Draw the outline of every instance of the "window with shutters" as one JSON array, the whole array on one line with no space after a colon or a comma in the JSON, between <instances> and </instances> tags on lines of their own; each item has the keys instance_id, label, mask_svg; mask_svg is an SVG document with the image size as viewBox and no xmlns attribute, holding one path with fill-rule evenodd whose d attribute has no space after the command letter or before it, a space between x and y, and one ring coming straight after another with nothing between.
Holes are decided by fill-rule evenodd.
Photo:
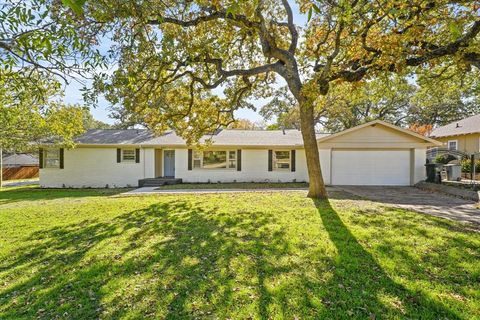
<instances>
[{"instance_id":1,"label":"window with shutters","mask_svg":"<svg viewBox=\"0 0 480 320\"><path fill-rule=\"evenodd\" d=\"M60 150L58 149L48 149L44 150L44 168L60 168Z\"/></svg>"},{"instance_id":2,"label":"window with shutters","mask_svg":"<svg viewBox=\"0 0 480 320\"><path fill-rule=\"evenodd\" d=\"M193 152L192 162L193 160L193 169L237 169L237 155L235 150L204 151L199 151L197 150Z\"/></svg>"},{"instance_id":3,"label":"window with shutters","mask_svg":"<svg viewBox=\"0 0 480 320\"><path fill-rule=\"evenodd\" d=\"M290 151L276 150L273 153L273 170L290 170L291 166L291 156Z\"/></svg>"},{"instance_id":4,"label":"window with shutters","mask_svg":"<svg viewBox=\"0 0 480 320\"><path fill-rule=\"evenodd\" d=\"M122 149L122 162L135 162L136 160L136 158L135 149Z\"/></svg>"}]
</instances>

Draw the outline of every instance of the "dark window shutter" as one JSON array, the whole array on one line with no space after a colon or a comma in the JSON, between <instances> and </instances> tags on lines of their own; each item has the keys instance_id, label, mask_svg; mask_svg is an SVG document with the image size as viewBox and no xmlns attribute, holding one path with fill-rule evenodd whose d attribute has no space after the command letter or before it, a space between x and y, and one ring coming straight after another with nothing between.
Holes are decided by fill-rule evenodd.
<instances>
[{"instance_id":1,"label":"dark window shutter","mask_svg":"<svg viewBox=\"0 0 480 320\"><path fill-rule=\"evenodd\" d=\"M60 169L64 169L64 148L60 148Z\"/></svg>"},{"instance_id":2,"label":"dark window shutter","mask_svg":"<svg viewBox=\"0 0 480 320\"><path fill-rule=\"evenodd\" d=\"M273 150L268 150L268 171L272 171L273 169Z\"/></svg>"},{"instance_id":3,"label":"dark window shutter","mask_svg":"<svg viewBox=\"0 0 480 320\"><path fill-rule=\"evenodd\" d=\"M120 163L121 161L121 149L119 148L117 148L117 163Z\"/></svg>"},{"instance_id":4,"label":"dark window shutter","mask_svg":"<svg viewBox=\"0 0 480 320\"><path fill-rule=\"evenodd\" d=\"M188 149L188 170L192 170L193 152L193 150L192 149Z\"/></svg>"},{"instance_id":5,"label":"dark window shutter","mask_svg":"<svg viewBox=\"0 0 480 320\"><path fill-rule=\"evenodd\" d=\"M136 163L140 163L140 149L135 149L135 161Z\"/></svg>"},{"instance_id":6,"label":"dark window shutter","mask_svg":"<svg viewBox=\"0 0 480 320\"><path fill-rule=\"evenodd\" d=\"M237 150L237 171L241 171L241 163L242 159L241 154L242 156L241 150Z\"/></svg>"},{"instance_id":7,"label":"dark window shutter","mask_svg":"<svg viewBox=\"0 0 480 320\"><path fill-rule=\"evenodd\" d=\"M39 167L41 170L44 166L44 150L43 148L39 148Z\"/></svg>"},{"instance_id":8,"label":"dark window shutter","mask_svg":"<svg viewBox=\"0 0 480 320\"><path fill-rule=\"evenodd\" d=\"M296 168L296 150L291 150L291 171L294 172L295 172Z\"/></svg>"}]
</instances>

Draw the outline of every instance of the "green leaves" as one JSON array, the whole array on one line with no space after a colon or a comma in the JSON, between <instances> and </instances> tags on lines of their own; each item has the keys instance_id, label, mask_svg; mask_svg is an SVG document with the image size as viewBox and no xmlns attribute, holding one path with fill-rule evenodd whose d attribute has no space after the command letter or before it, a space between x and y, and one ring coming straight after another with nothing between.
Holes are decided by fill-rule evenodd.
<instances>
[{"instance_id":1,"label":"green leaves","mask_svg":"<svg viewBox=\"0 0 480 320\"><path fill-rule=\"evenodd\" d=\"M83 5L85 4L86 0L61 0L64 5L67 6L78 15L83 15Z\"/></svg>"},{"instance_id":2,"label":"green leaves","mask_svg":"<svg viewBox=\"0 0 480 320\"><path fill-rule=\"evenodd\" d=\"M451 33L454 39L455 39L461 36L463 32L463 29L459 23L455 21L451 21L448 25L449 30Z\"/></svg>"},{"instance_id":3,"label":"green leaves","mask_svg":"<svg viewBox=\"0 0 480 320\"><path fill-rule=\"evenodd\" d=\"M310 21L312 17L313 11L315 11L315 13L320 14L321 12L320 8L314 3L312 3L310 9L308 11L308 16L307 18L308 22Z\"/></svg>"}]
</instances>

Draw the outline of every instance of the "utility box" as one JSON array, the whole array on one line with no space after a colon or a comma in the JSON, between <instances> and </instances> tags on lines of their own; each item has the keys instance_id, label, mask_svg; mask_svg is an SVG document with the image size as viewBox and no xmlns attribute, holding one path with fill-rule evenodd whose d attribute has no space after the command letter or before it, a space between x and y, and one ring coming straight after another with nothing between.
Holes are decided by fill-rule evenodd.
<instances>
[{"instance_id":1,"label":"utility box","mask_svg":"<svg viewBox=\"0 0 480 320\"><path fill-rule=\"evenodd\" d=\"M460 181L461 179L461 165L457 164L446 164L445 167L447 174L447 180L452 181Z\"/></svg>"}]
</instances>

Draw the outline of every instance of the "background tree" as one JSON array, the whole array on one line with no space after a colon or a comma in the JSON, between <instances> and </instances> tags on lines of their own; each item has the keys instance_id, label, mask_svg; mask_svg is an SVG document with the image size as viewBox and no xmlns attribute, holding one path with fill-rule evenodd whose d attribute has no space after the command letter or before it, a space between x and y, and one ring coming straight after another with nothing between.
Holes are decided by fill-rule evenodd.
<instances>
[{"instance_id":1,"label":"background tree","mask_svg":"<svg viewBox=\"0 0 480 320\"><path fill-rule=\"evenodd\" d=\"M60 1L38 0L21 1L17 0L5 0L0 3L0 147L19 150L43 139L69 146L73 145L73 136L83 131L80 107L65 105L59 102L61 97L62 85L70 81L78 81L102 65L103 58L94 46L96 38L94 34L95 28L94 24L89 25L90 34L79 34L77 28L79 23L84 23L70 10L62 5Z\"/></svg>"},{"instance_id":2,"label":"background tree","mask_svg":"<svg viewBox=\"0 0 480 320\"><path fill-rule=\"evenodd\" d=\"M417 82L419 86L411 99L408 114L408 124L415 124L440 126L480 113L480 70L477 69L467 73L458 71L452 68L438 68L419 74Z\"/></svg>"},{"instance_id":3,"label":"background tree","mask_svg":"<svg viewBox=\"0 0 480 320\"><path fill-rule=\"evenodd\" d=\"M15 150L19 151L32 149L37 143L48 141L70 147L73 145L73 138L77 135L83 132L83 128L82 119L83 109L77 106L64 105L57 101L53 101L43 102L27 88L22 91L17 88L9 88L15 84L8 79L0 78L0 146L7 150ZM51 82L47 81L41 76L37 79L36 83L48 97L58 96L59 90L56 82ZM29 76L33 79L35 74ZM17 93L12 96L12 92Z\"/></svg>"},{"instance_id":4,"label":"background tree","mask_svg":"<svg viewBox=\"0 0 480 320\"><path fill-rule=\"evenodd\" d=\"M88 107L82 107L82 121L83 127L85 130L94 129L108 129L113 128L113 126L104 122L101 121L94 118Z\"/></svg>"},{"instance_id":5,"label":"background tree","mask_svg":"<svg viewBox=\"0 0 480 320\"><path fill-rule=\"evenodd\" d=\"M264 124L256 122L254 122L248 119L237 119L226 128L230 129L234 129L251 130L261 130L265 128Z\"/></svg>"},{"instance_id":6,"label":"background tree","mask_svg":"<svg viewBox=\"0 0 480 320\"><path fill-rule=\"evenodd\" d=\"M112 103L121 103L127 109L141 116L152 130L161 131L169 127L185 137L188 143L197 140L205 132L232 122L234 110L247 106L248 99L268 96L275 76L281 77L297 102L310 182L309 197L326 197L321 171L315 133L315 107L317 99L323 96L340 81L356 82L386 73L406 74L413 68L420 69L448 62L460 64L467 68L480 67L479 43L477 36L480 31L479 8L472 2L442 0L435 1L415 0L411 1L371 0L319 1L299 0L301 11L308 14L311 20L301 36L288 0L224 1L187 1L153 0L119 2L112 0L86 2L82 19L95 27L101 24L104 34L112 34L112 57L119 67L112 75L105 74L97 80L97 90L106 93ZM80 26L79 31L89 33L88 24Z\"/></svg>"},{"instance_id":7,"label":"background tree","mask_svg":"<svg viewBox=\"0 0 480 320\"><path fill-rule=\"evenodd\" d=\"M425 125L415 124L413 124L409 126L409 130L411 130L415 132L428 137L433 130L433 126L429 124Z\"/></svg>"}]
</instances>

